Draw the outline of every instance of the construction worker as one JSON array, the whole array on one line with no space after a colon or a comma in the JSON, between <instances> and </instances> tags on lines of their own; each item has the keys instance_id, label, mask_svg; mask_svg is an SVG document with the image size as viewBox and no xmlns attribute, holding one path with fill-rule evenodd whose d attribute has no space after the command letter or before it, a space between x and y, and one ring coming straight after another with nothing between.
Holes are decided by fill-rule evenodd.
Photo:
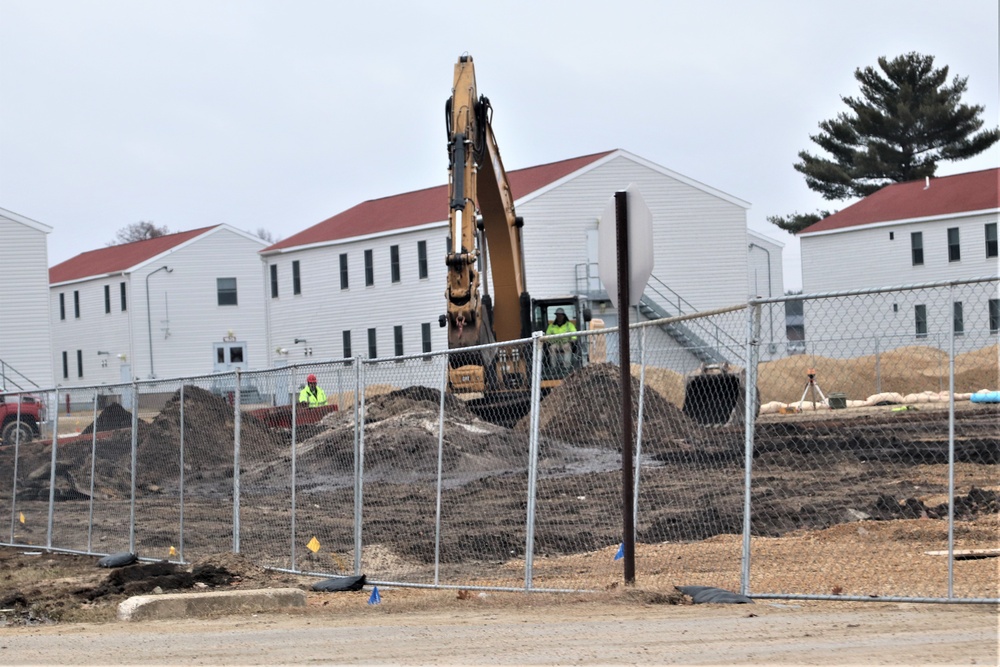
<instances>
[{"instance_id":1,"label":"construction worker","mask_svg":"<svg viewBox=\"0 0 1000 667\"><path fill-rule=\"evenodd\" d=\"M577 339L576 335L553 341L550 345L550 352L553 356L554 365L560 365L568 370L572 365L572 348ZM560 307L555 310L555 320L549 324L546 330L547 335L568 333L577 331L575 324L567 318L564 308Z\"/></svg>"},{"instance_id":2,"label":"construction worker","mask_svg":"<svg viewBox=\"0 0 1000 667\"><path fill-rule=\"evenodd\" d=\"M317 385L317 377L313 374L307 375L307 386L300 391L299 398L299 406L304 407L313 408L327 405L327 398L324 390Z\"/></svg>"}]
</instances>

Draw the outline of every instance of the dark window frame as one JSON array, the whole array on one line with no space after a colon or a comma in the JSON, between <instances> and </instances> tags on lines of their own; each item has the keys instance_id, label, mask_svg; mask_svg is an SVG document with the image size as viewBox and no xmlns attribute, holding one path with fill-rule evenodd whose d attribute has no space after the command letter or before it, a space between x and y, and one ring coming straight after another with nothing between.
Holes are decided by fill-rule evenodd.
<instances>
[{"instance_id":1,"label":"dark window frame","mask_svg":"<svg viewBox=\"0 0 1000 667\"><path fill-rule=\"evenodd\" d=\"M126 284L124 281L120 283L120 293L121 311L123 312L127 311L127 293Z\"/></svg>"},{"instance_id":2,"label":"dark window frame","mask_svg":"<svg viewBox=\"0 0 1000 667\"><path fill-rule=\"evenodd\" d=\"M74 290L74 313L75 319L80 319L81 315L80 308L80 295L79 290Z\"/></svg>"},{"instance_id":3,"label":"dark window frame","mask_svg":"<svg viewBox=\"0 0 1000 667\"><path fill-rule=\"evenodd\" d=\"M238 283L236 277L221 277L217 279L217 306L238 306ZM232 281L232 288L223 285L223 281Z\"/></svg>"},{"instance_id":4,"label":"dark window frame","mask_svg":"<svg viewBox=\"0 0 1000 667\"><path fill-rule=\"evenodd\" d=\"M417 242L418 268L418 279L427 279L429 274L428 268L427 247L427 243L424 239Z\"/></svg>"},{"instance_id":5,"label":"dark window frame","mask_svg":"<svg viewBox=\"0 0 1000 667\"><path fill-rule=\"evenodd\" d=\"M110 284L104 286L104 291L105 311L106 315L111 313L111 301Z\"/></svg>"},{"instance_id":6,"label":"dark window frame","mask_svg":"<svg viewBox=\"0 0 1000 667\"><path fill-rule=\"evenodd\" d=\"M961 260L960 239L960 232L958 227L947 228L948 257L950 262L956 262Z\"/></svg>"},{"instance_id":7,"label":"dark window frame","mask_svg":"<svg viewBox=\"0 0 1000 667\"><path fill-rule=\"evenodd\" d=\"M394 345L394 355L398 357L404 355L403 325L394 325L393 329Z\"/></svg>"},{"instance_id":8,"label":"dark window frame","mask_svg":"<svg viewBox=\"0 0 1000 667\"><path fill-rule=\"evenodd\" d=\"M374 271L373 250L369 249L364 251L365 277L365 286L374 286Z\"/></svg>"},{"instance_id":9,"label":"dark window frame","mask_svg":"<svg viewBox=\"0 0 1000 667\"><path fill-rule=\"evenodd\" d=\"M367 328L368 346L368 356L371 360L377 358L377 333L376 328Z\"/></svg>"},{"instance_id":10,"label":"dark window frame","mask_svg":"<svg viewBox=\"0 0 1000 667\"><path fill-rule=\"evenodd\" d=\"M390 278L392 283L399 283L401 279L399 245L390 245Z\"/></svg>"},{"instance_id":11,"label":"dark window frame","mask_svg":"<svg viewBox=\"0 0 1000 667\"><path fill-rule=\"evenodd\" d=\"M964 311L963 302L959 301L953 301L953 333L958 336L964 334Z\"/></svg>"},{"instance_id":12,"label":"dark window frame","mask_svg":"<svg viewBox=\"0 0 1000 667\"><path fill-rule=\"evenodd\" d=\"M995 222L985 224L985 243L986 259L998 257L998 224Z\"/></svg>"},{"instance_id":13,"label":"dark window frame","mask_svg":"<svg viewBox=\"0 0 1000 667\"><path fill-rule=\"evenodd\" d=\"M348 257L348 253L340 253L339 258L340 284L341 291L349 288Z\"/></svg>"},{"instance_id":14,"label":"dark window frame","mask_svg":"<svg viewBox=\"0 0 1000 667\"><path fill-rule=\"evenodd\" d=\"M352 358L351 330L343 330L342 334L343 354L343 358Z\"/></svg>"},{"instance_id":15,"label":"dark window frame","mask_svg":"<svg viewBox=\"0 0 1000 667\"><path fill-rule=\"evenodd\" d=\"M422 350L423 353L428 353L432 351L431 330L431 323L422 323L421 326Z\"/></svg>"},{"instance_id":16,"label":"dark window frame","mask_svg":"<svg viewBox=\"0 0 1000 667\"><path fill-rule=\"evenodd\" d=\"M911 244L911 261L913 266L924 265L923 240L923 236L922 232L913 232L910 234Z\"/></svg>"},{"instance_id":17,"label":"dark window frame","mask_svg":"<svg viewBox=\"0 0 1000 667\"><path fill-rule=\"evenodd\" d=\"M928 335L928 329L927 310L925 304L916 304L914 307L914 312L915 334L917 338L926 338Z\"/></svg>"},{"instance_id":18,"label":"dark window frame","mask_svg":"<svg viewBox=\"0 0 1000 667\"><path fill-rule=\"evenodd\" d=\"M270 284L270 294L272 299L279 298L278 270L278 267L275 263L269 266Z\"/></svg>"},{"instance_id":19,"label":"dark window frame","mask_svg":"<svg viewBox=\"0 0 1000 667\"><path fill-rule=\"evenodd\" d=\"M301 295L301 269L299 260L292 260L292 273L293 295Z\"/></svg>"},{"instance_id":20,"label":"dark window frame","mask_svg":"<svg viewBox=\"0 0 1000 667\"><path fill-rule=\"evenodd\" d=\"M77 362L78 378L84 378L83 358L83 354L82 350L76 350Z\"/></svg>"},{"instance_id":21,"label":"dark window frame","mask_svg":"<svg viewBox=\"0 0 1000 667\"><path fill-rule=\"evenodd\" d=\"M991 334L996 334L1000 333L1000 298L988 299L988 319L989 329Z\"/></svg>"},{"instance_id":22,"label":"dark window frame","mask_svg":"<svg viewBox=\"0 0 1000 667\"><path fill-rule=\"evenodd\" d=\"M61 354L62 358L62 375L64 379L68 379L69 375L68 366L68 352L63 350Z\"/></svg>"}]
</instances>

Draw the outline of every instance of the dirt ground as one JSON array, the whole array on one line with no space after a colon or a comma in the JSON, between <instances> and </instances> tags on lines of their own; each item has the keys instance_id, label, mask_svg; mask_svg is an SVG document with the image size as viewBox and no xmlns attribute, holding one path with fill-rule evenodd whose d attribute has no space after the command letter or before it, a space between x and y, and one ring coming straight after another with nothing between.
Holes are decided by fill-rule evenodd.
<instances>
[{"instance_id":1,"label":"dirt ground","mask_svg":"<svg viewBox=\"0 0 1000 667\"><path fill-rule=\"evenodd\" d=\"M19 588L20 596L0 599L0 657L9 664L405 664L998 664L997 606L761 599L752 604L693 604L688 596L649 591L640 580L634 588L610 581L598 592L573 594L513 593L380 587L380 604L370 605L372 585L358 592L309 593L307 608L234 617L128 623L114 622L117 603L156 584L167 589L184 579L190 592L267 587L309 587L316 579L265 571L242 557L222 553L172 573L164 563L148 563L110 570L97 567L95 557L0 548L1 589ZM33 600L26 616L17 611L22 601Z\"/></svg>"}]
</instances>

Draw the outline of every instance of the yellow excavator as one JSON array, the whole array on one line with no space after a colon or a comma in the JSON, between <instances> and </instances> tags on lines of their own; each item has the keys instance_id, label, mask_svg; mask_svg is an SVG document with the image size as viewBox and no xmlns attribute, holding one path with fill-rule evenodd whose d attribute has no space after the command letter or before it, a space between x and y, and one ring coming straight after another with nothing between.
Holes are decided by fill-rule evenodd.
<instances>
[{"instance_id":1,"label":"yellow excavator","mask_svg":"<svg viewBox=\"0 0 1000 667\"><path fill-rule=\"evenodd\" d=\"M478 95L472 56L465 54L455 64L452 94L446 104L449 165L449 244L447 255L447 314L441 317L441 326L447 326L449 349L469 348L490 343L513 341L530 337L533 331L545 331L558 308L582 331L592 320L586 302L577 296L532 300L526 288L521 232L524 222L515 212L514 200L491 126L492 108L488 98ZM526 408L531 385L531 346L524 343L451 354L449 390L469 402L471 408L494 421L508 421ZM576 339L570 364L553 364L546 353L541 382L545 393L587 360L586 339Z\"/></svg>"}]
</instances>

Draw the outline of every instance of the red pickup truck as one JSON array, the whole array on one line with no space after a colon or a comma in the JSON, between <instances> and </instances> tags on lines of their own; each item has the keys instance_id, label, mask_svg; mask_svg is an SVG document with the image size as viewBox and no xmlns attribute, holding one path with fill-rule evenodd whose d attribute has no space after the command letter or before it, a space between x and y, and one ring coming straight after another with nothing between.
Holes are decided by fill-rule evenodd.
<instances>
[{"instance_id":1,"label":"red pickup truck","mask_svg":"<svg viewBox=\"0 0 1000 667\"><path fill-rule=\"evenodd\" d=\"M12 394L4 395L0 394L0 441L6 446L13 446L16 442L25 443L41 436L40 425L45 419L44 406L35 396Z\"/></svg>"}]
</instances>

